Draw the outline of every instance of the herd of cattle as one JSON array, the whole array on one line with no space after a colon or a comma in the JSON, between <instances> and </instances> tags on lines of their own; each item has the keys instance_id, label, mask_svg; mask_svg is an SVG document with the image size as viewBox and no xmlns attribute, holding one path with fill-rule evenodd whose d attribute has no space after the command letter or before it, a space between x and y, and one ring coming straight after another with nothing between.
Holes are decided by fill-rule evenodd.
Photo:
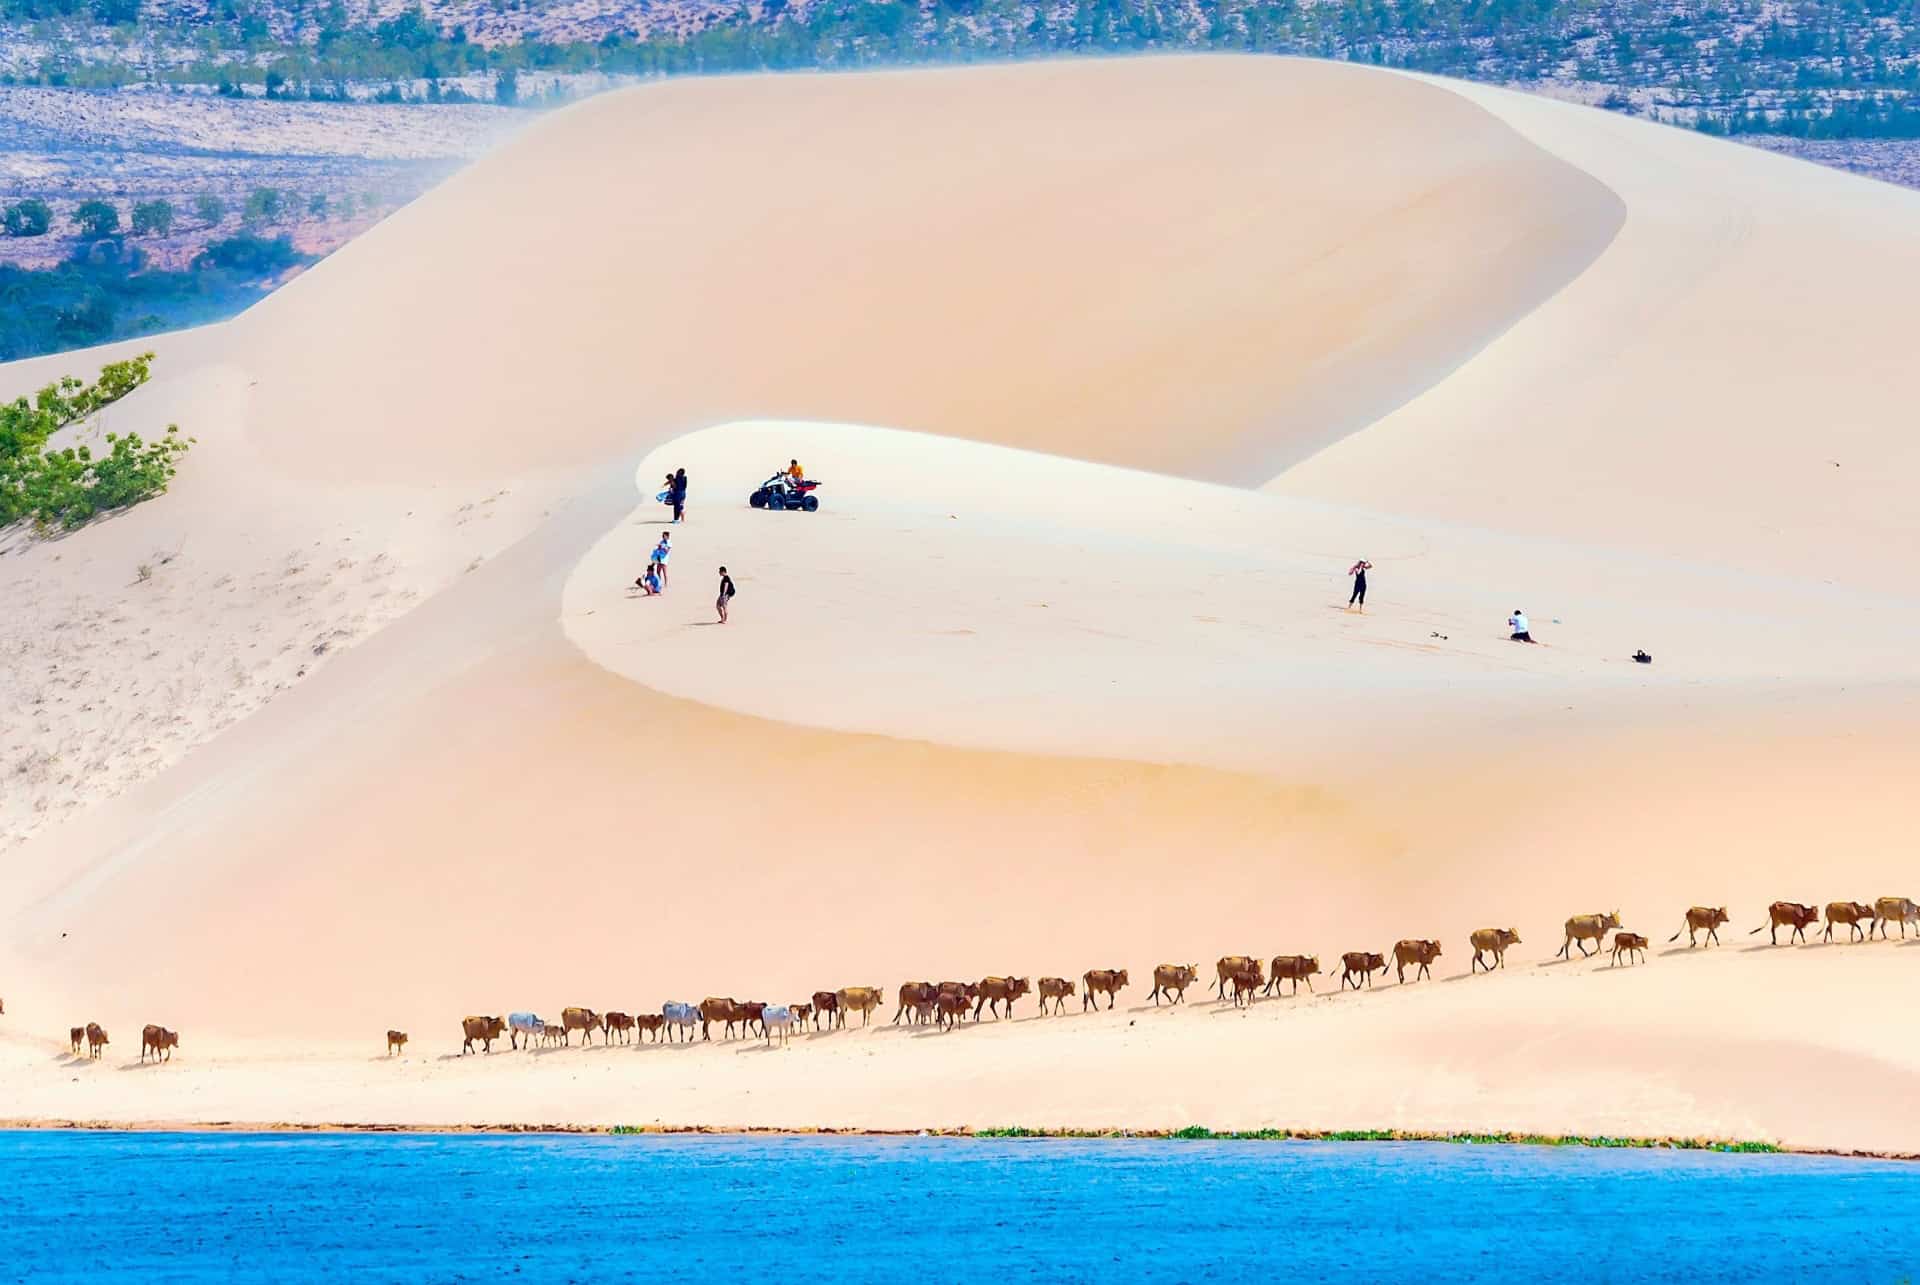
<instances>
[{"instance_id":1,"label":"herd of cattle","mask_svg":"<svg viewBox=\"0 0 1920 1285\"><path fill-rule=\"evenodd\" d=\"M721 1024L724 1036L759 1034L768 1044L788 1042L795 1028L819 1030L845 1026L848 1013L859 1013L863 1027L886 1002L882 987L858 986L814 993L807 1003L777 1004L711 996L697 1004L668 1002L659 1013L597 1012L589 1008L567 1007L556 1024L529 1012L464 1018L462 1053L491 1052L492 1042L505 1036L513 1048L569 1044L576 1030L587 1044L598 1031L604 1041L663 1040L710 1040L712 1025ZM1059 1014L1076 994L1085 1010L1098 1008L1102 995L1110 1011L1119 992L1130 984L1128 969L1088 969L1078 984L1067 978L991 976L976 982L907 982L898 988L892 1021L951 1027L987 1014L1012 1017L1016 999L1036 992L1040 1014ZM1303 980L1313 992L1313 978L1327 973L1316 955L1281 955L1266 961L1246 955L1219 958L1212 992L1238 1006L1251 1003L1256 994L1275 995L1284 981L1294 994ZM1882 897L1872 904L1834 901L1824 906L1825 940L1832 941L1835 926L1845 926L1855 942L1887 937L1890 923L1906 938L1910 923L1920 933L1920 903L1905 897ZM1373 974L1392 968L1403 985L1410 967L1420 980L1443 952L1438 939L1402 939L1392 949L1392 964L1382 953L1358 951L1341 955L1341 989L1371 986ZM1618 911L1570 917L1557 958L1569 958L1576 947L1585 958L1605 948L1606 933L1612 932L1612 965L1644 959L1648 938L1622 928ZM1767 931L1776 946L1780 929L1789 929L1788 943L1806 941L1806 930L1821 923L1821 907L1779 900L1768 907L1768 920L1748 932ZM1515 929L1487 928L1471 933L1472 972L1503 968L1506 949L1522 940ZM1198 965L1163 964L1153 970L1152 1002L1178 1004L1200 977ZM1729 923L1726 907L1694 906L1669 942L1685 934L1691 946L1720 944L1716 929ZM179 1034L151 1023L143 1028L141 1060L169 1061ZM99 1058L110 1038L98 1023L70 1028L71 1054ZM409 1040L405 1031L387 1031L387 1053L401 1052Z\"/></svg>"},{"instance_id":2,"label":"herd of cattle","mask_svg":"<svg viewBox=\"0 0 1920 1285\"><path fill-rule=\"evenodd\" d=\"M724 1038L758 1033L768 1044L788 1042L795 1027L819 1030L845 1026L847 1013L859 1013L863 1027L887 999L881 987L859 986L813 993L808 1002L779 1004L711 996L697 1004L668 1002L659 1013L630 1014L570 1006L554 1024L530 1012L464 1018L462 1053L491 1052L492 1041L505 1036L515 1048L546 1044L570 1045L574 1031L588 1044L597 1030L605 1041L660 1040L712 1040L711 1026L721 1025ZM898 988L892 1022L950 1027L987 1015L1012 1017L1016 999L1035 992L1041 1015L1062 1013L1067 1000L1078 995L1084 1009L1113 1008L1117 994L1131 983L1128 969L1088 969L1078 983L1062 977L989 976L977 982L906 982ZM1219 958L1211 992L1238 1006L1251 1003L1256 994L1273 995L1287 982L1292 994L1324 972L1317 955L1281 955L1266 961L1246 955ZM1393 946L1391 964L1382 953L1358 951L1341 955L1341 989L1371 986L1373 974L1393 968L1400 983L1427 977L1443 949L1438 939L1403 939ZM1570 917L1557 957L1590 956L1605 948L1606 934L1612 932L1612 966L1643 959L1650 942L1644 935L1622 929L1619 911ZM1832 902L1825 907L1827 941L1837 924L1849 927L1854 942L1887 935L1888 924L1898 924L1903 939L1910 923L1920 930L1920 903L1890 896L1874 903ZM1770 905L1768 921L1750 930L1750 936L1768 929L1776 945L1780 928L1790 928L1789 944L1821 921L1819 907L1783 901ZM1489 928L1471 933L1472 972L1503 968L1506 949L1522 940L1515 929ZM1201 976L1197 965L1162 964L1153 970L1152 1002L1178 1004ZM1726 908L1694 906L1669 942L1687 934L1690 947L1719 944L1717 928L1729 922ZM389 1052L405 1046L406 1034L389 1030Z\"/></svg>"}]
</instances>

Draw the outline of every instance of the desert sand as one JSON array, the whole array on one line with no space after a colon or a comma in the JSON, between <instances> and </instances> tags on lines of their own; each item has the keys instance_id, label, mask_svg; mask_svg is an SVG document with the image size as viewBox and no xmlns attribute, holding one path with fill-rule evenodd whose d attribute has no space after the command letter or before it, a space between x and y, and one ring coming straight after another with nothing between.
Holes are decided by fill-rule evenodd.
<instances>
[{"instance_id":1,"label":"desert sand","mask_svg":"<svg viewBox=\"0 0 1920 1285\"><path fill-rule=\"evenodd\" d=\"M0 1078L18 1120L825 1127L1387 1127L1763 1138L1799 1146L1919 1153L1920 1032L1906 1019L1920 950L1895 943L1752 949L1767 904L1920 892L1907 835L1920 602L1879 586L1920 537L1899 497L1920 464L1903 428L1919 195L1591 110L1364 69L1286 60L1198 58L669 83L558 112L227 326L160 338L156 383L112 411L122 427L177 420L201 439L171 495L60 542L13 541L0 561L6 620ZM458 1057L460 1016L581 1004L636 1012L708 994L796 1000L821 987L1126 966L1136 979L1115 1014L728 1046ZM1446 944L1434 981L1352 995L1142 1011L1154 963L1369 948L1429 935ZM1612 908L1656 943L1644 966L1552 961L1566 915ZM650 497L673 466L694 480L664 597L629 592L666 513ZM792 455L825 481L819 514L754 513L745 493ZM1665 943L1689 903L1728 904L1735 922L1712 954ZM1470 930L1518 927L1504 975L1466 978ZM126 1077L145 1021L184 1032L176 1062ZM94 1019L115 1034L107 1060L68 1059L66 1027ZM97 361L88 354L0 369L5 392ZM1353 558L1375 563L1368 611L1343 610ZM741 585L731 624L711 624L719 564ZM1539 648L1505 640L1512 607L1529 609ZM411 1031L408 1057L377 1057L387 1027ZM475 272L474 246L516 246Z\"/></svg>"}]
</instances>

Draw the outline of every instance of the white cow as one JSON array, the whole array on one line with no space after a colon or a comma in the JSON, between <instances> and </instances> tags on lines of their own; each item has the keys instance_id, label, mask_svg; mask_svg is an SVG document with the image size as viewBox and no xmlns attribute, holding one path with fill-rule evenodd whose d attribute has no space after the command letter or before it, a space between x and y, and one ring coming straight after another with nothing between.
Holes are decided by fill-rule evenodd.
<instances>
[{"instance_id":1,"label":"white cow","mask_svg":"<svg viewBox=\"0 0 1920 1285\"><path fill-rule=\"evenodd\" d=\"M791 1008L786 1005L769 1005L763 1011L761 1019L768 1046L772 1044L776 1032L783 1046L788 1045L793 1027L793 1019Z\"/></svg>"},{"instance_id":2,"label":"white cow","mask_svg":"<svg viewBox=\"0 0 1920 1285\"><path fill-rule=\"evenodd\" d=\"M671 1041L674 1037L675 1030L679 1029L690 1042L693 1038L693 1031L700 1021L700 1013L695 1005L678 1002L667 1002L662 1009L667 1037Z\"/></svg>"},{"instance_id":3,"label":"white cow","mask_svg":"<svg viewBox=\"0 0 1920 1285\"><path fill-rule=\"evenodd\" d=\"M518 1048L518 1039L522 1034L528 1038L527 1048L531 1050L535 1039L545 1034L545 1023L536 1014L529 1012L516 1012L509 1015L508 1022L510 1041L513 1047Z\"/></svg>"}]
</instances>

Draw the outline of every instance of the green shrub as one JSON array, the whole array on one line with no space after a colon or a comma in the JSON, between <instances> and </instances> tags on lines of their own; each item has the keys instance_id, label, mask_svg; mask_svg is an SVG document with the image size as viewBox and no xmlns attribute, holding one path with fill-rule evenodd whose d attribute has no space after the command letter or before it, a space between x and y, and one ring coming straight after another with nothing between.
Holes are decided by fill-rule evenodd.
<instances>
[{"instance_id":1,"label":"green shrub","mask_svg":"<svg viewBox=\"0 0 1920 1285\"><path fill-rule=\"evenodd\" d=\"M211 226L220 223L226 216L226 204L220 197L210 194L201 194L195 198L194 206L196 218L204 225Z\"/></svg>"},{"instance_id":2,"label":"green shrub","mask_svg":"<svg viewBox=\"0 0 1920 1285\"><path fill-rule=\"evenodd\" d=\"M35 237L44 235L49 231L52 220L52 211L45 202L35 198L28 198L8 206L0 217L0 225L8 237Z\"/></svg>"},{"instance_id":3,"label":"green shrub","mask_svg":"<svg viewBox=\"0 0 1920 1285\"><path fill-rule=\"evenodd\" d=\"M171 231L174 218L174 208L171 203L163 199L135 203L132 212L132 231L135 236L166 235Z\"/></svg>"},{"instance_id":4,"label":"green shrub","mask_svg":"<svg viewBox=\"0 0 1920 1285\"><path fill-rule=\"evenodd\" d=\"M70 376L0 407L0 528L26 519L42 530L76 528L99 513L122 508L163 493L177 470L176 457L188 450L191 439L181 437L177 426L169 425L162 436L149 442L136 434L106 434L107 451L98 455L86 445L48 451L45 444L60 430L84 422L147 382L153 353L105 366L92 385Z\"/></svg>"},{"instance_id":5,"label":"green shrub","mask_svg":"<svg viewBox=\"0 0 1920 1285\"><path fill-rule=\"evenodd\" d=\"M109 203L96 198L87 200L76 207L71 217L74 224L80 229L83 236L96 239L112 235L119 229L119 215L117 209Z\"/></svg>"}]
</instances>

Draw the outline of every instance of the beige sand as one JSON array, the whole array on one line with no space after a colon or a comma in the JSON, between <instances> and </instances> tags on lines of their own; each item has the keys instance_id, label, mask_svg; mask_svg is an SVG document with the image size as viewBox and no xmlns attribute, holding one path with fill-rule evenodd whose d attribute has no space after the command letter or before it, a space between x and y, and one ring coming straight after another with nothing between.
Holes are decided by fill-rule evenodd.
<instances>
[{"instance_id":1,"label":"beige sand","mask_svg":"<svg viewBox=\"0 0 1920 1285\"><path fill-rule=\"evenodd\" d=\"M1819 472L1819 550L1905 551L1889 492L1909 480L1897 387L1825 344L1799 374L1743 336L1789 332L1803 294L1756 298L1752 264L1726 259L1740 332L1705 327L1706 283L1672 306L1695 316L1685 370L1622 328L1622 298L1660 299L1730 220L1791 222L1770 252L1793 268L1838 242L1881 268L1821 287L1826 310L1893 317L1920 275L1897 230L1909 195L1738 149L1708 147L1713 182L1680 181L1701 141L1607 116L1342 67L1271 60L1179 59L649 87L562 113L233 324L167 342L176 369L218 363L246 382L197 484L102 528L0 560L31 577L50 629L79 548L124 560L207 521L236 576L355 541L321 614L260 587L244 613L209 604L214 565L192 567L165 625L229 665L256 624L275 648L339 627L350 642L264 704L182 687L197 728L8 856L0 1073L24 1117L434 1123L1396 1127L1763 1136L1803 1145L1920 1151L1894 1105L1911 1097L1920 1038L1898 1013L1920 955L1899 945L1745 953L1765 903L1916 891L1905 840L1915 696L1910 599L1859 600L1854 578L1758 524L1757 494L1795 513L1783 461L1795 441L1825 448L1748 385L1843 389L1876 470ZM453 1060L460 1014L582 1003L634 1011L709 993L795 999L820 986L1128 965L1139 1004L1153 963L1444 939L1443 979L1465 971L1469 930L1518 925L1509 975L1340 999L913 1036L823 1036L774 1057L738 1049ZM1556 407L1587 316L1592 372L1700 473L1695 504L1656 503L1638 528L1627 479L1676 497L1652 448L1566 446L1597 488L1539 456L1589 409ZM1660 944L1697 901L1732 905L1737 934L1715 958L1659 955L1634 972L1543 966L1566 914L1615 907ZM186 1032L178 1063L124 1078L64 1063L64 1029L91 1017L116 1032L111 1066L131 1061L145 1020ZM626 596L662 514L647 498L674 463L697 481L663 600ZM751 514L744 491L792 453L829 481L819 515ZM476 282L461 247L540 204L556 234ZM139 668L149 608L97 613L97 664ZM1707 370L1754 427L1749 451L1687 391L1687 370ZM1343 613L1347 562L1376 562L1373 609ZM707 625L719 562L742 584L733 624ZM191 393L186 373L115 412L130 417ZM1508 644L1500 622L1528 606L1545 647ZM370 1062L388 1025L414 1033L412 1058ZM151 705L145 678L113 694L115 711ZM1496 410L1490 385L1547 399Z\"/></svg>"}]
</instances>

